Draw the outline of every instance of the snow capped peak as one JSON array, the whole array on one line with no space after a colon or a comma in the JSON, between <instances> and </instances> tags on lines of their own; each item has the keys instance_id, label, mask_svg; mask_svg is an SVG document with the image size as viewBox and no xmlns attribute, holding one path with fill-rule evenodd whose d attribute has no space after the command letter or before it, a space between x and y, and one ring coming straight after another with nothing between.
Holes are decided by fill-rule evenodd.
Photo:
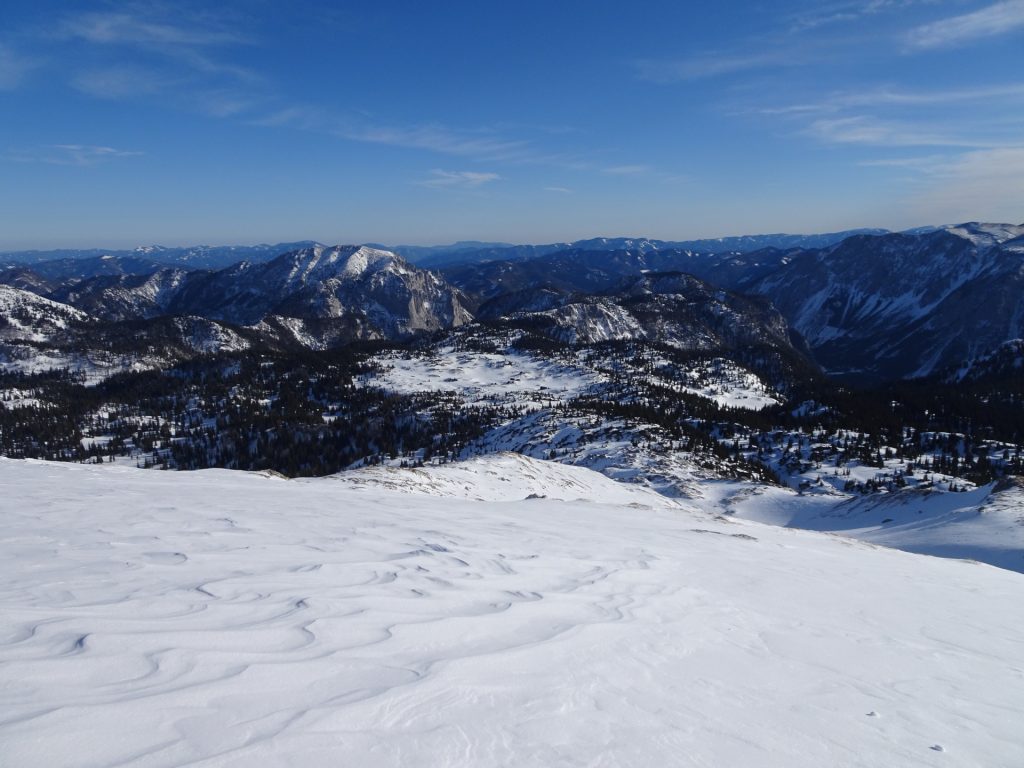
<instances>
[{"instance_id":1,"label":"snow capped peak","mask_svg":"<svg viewBox=\"0 0 1024 768\"><path fill-rule=\"evenodd\" d=\"M269 262L242 264L217 272L192 274L170 306L174 313L189 313L251 326L269 317L319 321L320 330L303 329L300 335L304 339L316 337L315 348L357 338L398 338L420 330L437 330L462 324L471 319L457 291L436 274L415 268L392 252L362 245L325 246L317 244L285 252ZM289 334L294 335L294 323L288 320Z\"/></svg>"},{"instance_id":2,"label":"snow capped peak","mask_svg":"<svg viewBox=\"0 0 1024 768\"><path fill-rule=\"evenodd\" d=\"M404 264L404 260L392 252L378 249L367 246L360 246L346 259L344 271L347 275L358 276L385 266L390 266L394 264Z\"/></svg>"},{"instance_id":3,"label":"snow capped peak","mask_svg":"<svg viewBox=\"0 0 1024 768\"><path fill-rule=\"evenodd\" d=\"M366 246L348 245L322 246L316 245L311 247L300 249L281 256L278 260L288 266L288 273L284 279L287 284L308 284L322 282L328 279L359 279L392 266L401 274L406 270L408 265L401 257L391 252Z\"/></svg>"},{"instance_id":4,"label":"snow capped peak","mask_svg":"<svg viewBox=\"0 0 1024 768\"><path fill-rule=\"evenodd\" d=\"M1019 237L1024 236L1024 225L1015 225L995 223L970 222L945 228L950 233L963 238L978 246L993 246Z\"/></svg>"}]
</instances>

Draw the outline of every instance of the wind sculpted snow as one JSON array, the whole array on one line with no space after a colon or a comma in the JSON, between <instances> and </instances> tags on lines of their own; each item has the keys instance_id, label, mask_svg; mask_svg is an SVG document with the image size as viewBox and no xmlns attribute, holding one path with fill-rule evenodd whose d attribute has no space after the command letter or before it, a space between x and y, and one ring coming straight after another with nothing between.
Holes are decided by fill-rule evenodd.
<instances>
[{"instance_id":1,"label":"wind sculpted snow","mask_svg":"<svg viewBox=\"0 0 1024 768\"><path fill-rule=\"evenodd\" d=\"M14 766L625 766L942 766L1008 768L1024 763L1019 714L1024 706L1024 582L1020 575L973 563L918 556L825 535L728 520L635 497L636 503L541 499L493 501L500 476L479 472L480 500L437 497L329 480L292 481L233 472L159 473L124 468L0 460L4 498L0 523L0 762ZM582 485L597 489L585 469L565 467Z\"/></svg>"}]
</instances>

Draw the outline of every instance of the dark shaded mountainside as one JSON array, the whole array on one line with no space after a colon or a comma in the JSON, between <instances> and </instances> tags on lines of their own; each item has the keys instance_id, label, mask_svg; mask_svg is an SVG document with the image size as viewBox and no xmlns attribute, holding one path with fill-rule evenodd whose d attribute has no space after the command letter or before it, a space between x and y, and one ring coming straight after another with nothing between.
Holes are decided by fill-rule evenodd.
<instances>
[{"instance_id":1,"label":"dark shaded mountainside","mask_svg":"<svg viewBox=\"0 0 1024 768\"><path fill-rule=\"evenodd\" d=\"M856 235L824 248L765 249L747 253L715 253L672 249L653 251L634 249L592 251L572 249L525 261L497 261L476 265L458 265L442 270L449 280L466 292L480 316L503 312L511 296L523 296L536 289L556 293L602 294L626 277L650 272L683 271L721 287L767 298L805 341L816 360L831 374L867 381L926 376L979 359L1006 342L1024 335L1024 226L973 223L912 234Z\"/></svg>"},{"instance_id":2,"label":"dark shaded mountainside","mask_svg":"<svg viewBox=\"0 0 1024 768\"><path fill-rule=\"evenodd\" d=\"M1024 226L968 224L919 235L856 236L829 248L795 253L775 272L742 276L732 284L738 289L757 293L769 299L808 343L817 359L829 373L874 379L895 379L925 376L984 357L1005 342L1024 336Z\"/></svg>"},{"instance_id":3,"label":"dark shaded mountainside","mask_svg":"<svg viewBox=\"0 0 1024 768\"><path fill-rule=\"evenodd\" d=\"M524 289L496 297L480 306L476 315L480 323L502 329L515 329L565 345L590 346L608 343L640 342L695 356L721 356L755 371L781 386L816 376L818 371L799 336L792 333L783 317L764 299L723 290L688 274L680 272L652 272L618 278L613 287L596 295L547 287Z\"/></svg>"}]
</instances>

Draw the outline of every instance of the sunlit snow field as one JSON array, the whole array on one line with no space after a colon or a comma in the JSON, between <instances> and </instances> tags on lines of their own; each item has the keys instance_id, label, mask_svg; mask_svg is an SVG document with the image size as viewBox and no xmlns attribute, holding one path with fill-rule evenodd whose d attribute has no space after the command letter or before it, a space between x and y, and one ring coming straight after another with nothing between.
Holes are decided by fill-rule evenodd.
<instances>
[{"instance_id":1,"label":"sunlit snow field","mask_svg":"<svg viewBox=\"0 0 1024 768\"><path fill-rule=\"evenodd\" d=\"M541 407L552 402L594 391L609 380L606 376L594 370L581 353L575 362L557 361L533 354L509 350L491 353L440 347L433 354L395 353L378 356L376 360L385 369L378 375L366 375L362 383L402 393L449 391L457 393L467 404L508 403L516 402L526 407ZM694 366L686 372L676 371L658 383L702 396L724 406L757 410L778 402L756 375L728 361L719 359ZM633 370L632 377L651 378L646 374Z\"/></svg>"},{"instance_id":2,"label":"sunlit snow field","mask_svg":"<svg viewBox=\"0 0 1024 768\"><path fill-rule=\"evenodd\" d=\"M689 505L611 481L582 468L544 464L524 458L493 457L430 476L378 470L301 482L227 471L167 473L124 468L0 460L0 764L6 766L675 766L1021 766L1024 762L1020 715L1024 708L1024 579L1018 574L975 563L914 555L832 536L715 517Z\"/></svg>"}]
</instances>

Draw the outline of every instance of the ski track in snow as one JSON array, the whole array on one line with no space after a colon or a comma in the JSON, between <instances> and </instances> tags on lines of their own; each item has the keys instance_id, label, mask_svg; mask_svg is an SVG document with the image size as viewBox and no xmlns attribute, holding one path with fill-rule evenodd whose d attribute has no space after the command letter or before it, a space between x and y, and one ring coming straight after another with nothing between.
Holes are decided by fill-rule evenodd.
<instances>
[{"instance_id":1,"label":"ski track in snow","mask_svg":"<svg viewBox=\"0 0 1024 768\"><path fill-rule=\"evenodd\" d=\"M917 556L836 537L719 518L638 493L635 504L502 498L497 473L479 472L478 501L420 495L328 479L295 481L217 470L187 473L0 460L4 496L0 525L0 764L15 766L644 766L1021 766L1024 760L1019 714L1024 708L1024 578L974 563ZM594 489L588 470L563 467Z\"/></svg>"}]
</instances>

